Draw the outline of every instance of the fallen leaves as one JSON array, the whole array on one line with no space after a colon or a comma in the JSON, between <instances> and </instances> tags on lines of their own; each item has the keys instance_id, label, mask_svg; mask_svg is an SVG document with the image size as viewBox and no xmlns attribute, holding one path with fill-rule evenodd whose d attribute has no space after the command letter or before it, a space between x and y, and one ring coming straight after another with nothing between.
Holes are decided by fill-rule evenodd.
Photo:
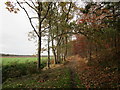
<instances>
[{"instance_id":1,"label":"fallen leaves","mask_svg":"<svg viewBox=\"0 0 120 90\"><path fill-rule=\"evenodd\" d=\"M105 70L104 71L99 68L101 67L95 68L94 67L85 69L87 71L83 73L80 78L81 78L82 81L86 87L89 87L89 84L91 87L91 84L93 88L100 87L108 88L109 87L113 87L113 84L116 83L117 85L118 81L118 80L117 76L118 78L117 74L118 76L117 72L114 71L114 72L115 73L111 72L106 73L106 69L107 71L111 69L109 68L105 68Z\"/></svg>"}]
</instances>

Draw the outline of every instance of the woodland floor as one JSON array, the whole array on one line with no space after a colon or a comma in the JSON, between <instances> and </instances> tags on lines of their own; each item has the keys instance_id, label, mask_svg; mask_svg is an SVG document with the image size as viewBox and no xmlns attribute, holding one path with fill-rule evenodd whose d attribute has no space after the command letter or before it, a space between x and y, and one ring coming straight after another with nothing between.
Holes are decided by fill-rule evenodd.
<instances>
[{"instance_id":1,"label":"woodland floor","mask_svg":"<svg viewBox=\"0 0 120 90\"><path fill-rule=\"evenodd\" d=\"M116 53L115 56L113 55L109 61L110 62L105 63L104 61L104 68L102 65L102 64L103 63L99 64L94 62L96 61L99 59L96 59L92 61L90 61L95 63L92 64L93 65L88 65L91 63L88 63L88 61L84 59L77 56L74 56L70 58L69 63L65 66L68 67L70 71L71 88L115 88L119 89L120 85L119 84L120 79L119 77L120 75L118 69L119 68L117 63L117 66L114 66L115 64L112 65L110 60L111 60L115 57L116 57L118 58L116 60L120 58L118 57L116 56L119 56L119 54L117 55ZM111 67L109 65L105 65L106 64L107 64L110 63ZM103 59L105 58L102 59L104 60L107 58Z\"/></svg>"},{"instance_id":2,"label":"woodland floor","mask_svg":"<svg viewBox=\"0 0 120 90\"><path fill-rule=\"evenodd\" d=\"M106 85L108 87L110 86L114 88L119 87L118 80L118 71L112 72L110 70L110 74L107 70L108 73L102 71L98 68L95 66L88 66L86 60L78 57L79 56L74 56L69 58L65 64L51 65L51 69L48 69L44 68L41 73L32 74L25 76L13 78L9 78L8 80L3 83L3 88L97 88L95 87L101 88L103 85L103 89Z\"/></svg>"}]
</instances>

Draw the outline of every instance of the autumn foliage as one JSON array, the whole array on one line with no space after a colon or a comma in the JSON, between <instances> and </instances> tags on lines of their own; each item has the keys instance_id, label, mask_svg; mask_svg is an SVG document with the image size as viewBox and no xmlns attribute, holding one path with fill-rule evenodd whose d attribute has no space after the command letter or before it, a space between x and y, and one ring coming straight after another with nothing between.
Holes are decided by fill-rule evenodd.
<instances>
[{"instance_id":1,"label":"autumn foliage","mask_svg":"<svg viewBox=\"0 0 120 90\"><path fill-rule=\"evenodd\" d=\"M86 40L85 36L79 35L74 36L76 37L76 40L73 41L73 48L72 52L73 50L73 55L78 55L82 57L86 57L85 56L87 52L87 38Z\"/></svg>"}]
</instances>

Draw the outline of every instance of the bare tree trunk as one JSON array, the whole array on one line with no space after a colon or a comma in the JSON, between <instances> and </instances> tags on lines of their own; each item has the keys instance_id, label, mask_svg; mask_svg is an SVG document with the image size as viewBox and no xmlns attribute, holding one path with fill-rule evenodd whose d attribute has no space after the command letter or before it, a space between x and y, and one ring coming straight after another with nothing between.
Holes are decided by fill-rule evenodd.
<instances>
[{"instance_id":1,"label":"bare tree trunk","mask_svg":"<svg viewBox=\"0 0 120 90\"><path fill-rule=\"evenodd\" d=\"M51 31L51 18L49 19L49 26L50 27L48 32L48 62L47 63L48 68L50 68L50 31ZM50 16L51 17L51 16Z\"/></svg>"},{"instance_id":2,"label":"bare tree trunk","mask_svg":"<svg viewBox=\"0 0 120 90\"><path fill-rule=\"evenodd\" d=\"M57 50L56 48L57 52L57 64L60 63L60 43L61 45L60 40L61 37L57 37ZM57 26L57 35L59 35L58 23Z\"/></svg>"},{"instance_id":3,"label":"bare tree trunk","mask_svg":"<svg viewBox=\"0 0 120 90\"><path fill-rule=\"evenodd\" d=\"M57 64L60 63L60 48L58 44L57 47Z\"/></svg>"},{"instance_id":4,"label":"bare tree trunk","mask_svg":"<svg viewBox=\"0 0 120 90\"><path fill-rule=\"evenodd\" d=\"M41 61L41 36L38 40L38 63L37 68L40 69Z\"/></svg>"},{"instance_id":5,"label":"bare tree trunk","mask_svg":"<svg viewBox=\"0 0 120 90\"><path fill-rule=\"evenodd\" d=\"M57 57L54 47L54 42L52 38L52 49L54 56L54 64L57 64Z\"/></svg>"},{"instance_id":6,"label":"bare tree trunk","mask_svg":"<svg viewBox=\"0 0 120 90\"><path fill-rule=\"evenodd\" d=\"M68 49L67 45L68 43L68 39L66 35L65 40L65 46L66 44L65 49L64 62L65 60L66 59L68 50L66 49Z\"/></svg>"},{"instance_id":7,"label":"bare tree trunk","mask_svg":"<svg viewBox=\"0 0 120 90\"><path fill-rule=\"evenodd\" d=\"M48 60L47 65L49 69L50 67L50 35L48 35Z\"/></svg>"},{"instance_id":8,"label":"bare tree trunk","mask_svg":"<svg viewBox=\"0 0 120 90\"><path fill-rule=\"evenodd\" d=\"M39 2L38 11L39 11L38 16L39 21L38 19L39 25L39 27L38 32L39 30L38 34L39 32L38 45L38 63L37 68L40 69L41 69L41 23L42 25L41 20L41 2Z\"/></svg>"}]
</instances>

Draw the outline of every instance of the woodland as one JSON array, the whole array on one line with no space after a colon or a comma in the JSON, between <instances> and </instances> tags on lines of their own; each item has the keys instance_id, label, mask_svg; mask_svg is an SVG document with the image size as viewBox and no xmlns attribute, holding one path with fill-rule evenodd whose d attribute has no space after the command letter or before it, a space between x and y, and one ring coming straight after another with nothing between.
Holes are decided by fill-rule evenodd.
<instances>
[{"instance_id":1,"label":"woodland","mask_svg":"<svg viewBox=\"0 0 120 90\"><path fill-rule=\"evenodd\" d=\"M8 11L16 14L23 10L27 16L29 20L30 24L34 31L29 32L28 36L30 40L35 40L37 44L37 56L36 54L37 59L35 62L33 61L30 65L33 63L36 65L30 68L34 68L35 73L30 73L27 75L22 75L18 77L10 77L3 82L3 88L120 88L119 82L119 78L120 74L119 75L120 57L120 2L84 2L84 5L82 6L79 5L80 2L40 2L32 0L24 0L24 2L20 2L16 0L16 2L7 1L5 4ZM47 51L47 54L45 66L43 67L42 63L41 54L43 51ZM42 47L43 39L47 40L47 47ZM51 50L53 54L53 57L51 57ZM30 10L34 13L29 12ZM29 70L29 66L27 70ZM36 22L36 24L33 23Z\"/></svg>"}]
</instances>

